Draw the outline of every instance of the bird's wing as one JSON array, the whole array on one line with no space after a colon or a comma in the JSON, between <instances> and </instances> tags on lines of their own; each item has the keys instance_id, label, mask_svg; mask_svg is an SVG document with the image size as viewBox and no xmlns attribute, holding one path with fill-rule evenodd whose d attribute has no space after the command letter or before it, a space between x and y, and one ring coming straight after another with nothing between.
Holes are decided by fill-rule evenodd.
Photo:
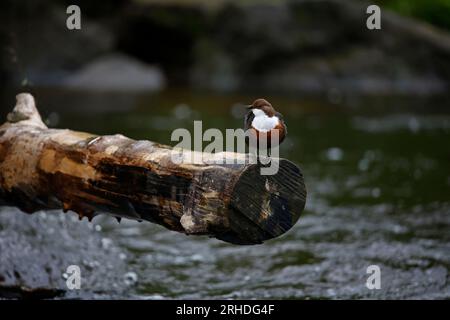
<instances>
[{"instance_id":1,"label":"bird's wing","mask_svg":"<svg viewBox=\"0 0 450 320\"><path fill-rule=\"evenodd\" d=\"M282 121L284 121L284 119L283 115L279 112L275 112L275 116L277 116L279 120L280 119Z\"/></svg>"},{"instance_id":2,"label":"bird's wing","mask_svg":"<svg viewBox=\"0 0 450 320\"><path fill-rule=\"evenodd\" d=\"M277 113L276 111L275 116L277 116L280 122L284 125L285 129L285 135L287 135L287 126L284 120L284 118L282 114L278 112Z\"/></svg>"},{"instance_id":3,"label":"bird's wing","mask_svg":"<svg viewBox=\"0 0 450 320\"><path fill-rule=\"evenodd\" d=\"M245 131L251 128L252 123L255 116L251 109L250 111L247 112L244 119L244 129Z\"/></svg>"}]
</instances>

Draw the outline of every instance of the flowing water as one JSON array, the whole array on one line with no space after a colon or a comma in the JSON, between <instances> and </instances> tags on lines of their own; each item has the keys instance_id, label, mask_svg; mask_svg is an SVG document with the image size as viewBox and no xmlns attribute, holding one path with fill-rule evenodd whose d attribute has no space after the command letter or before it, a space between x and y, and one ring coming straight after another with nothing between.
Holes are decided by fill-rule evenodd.
<instances>
[{"instance_id":1,"label":"flowing water","mask_svg":"<svg viewBox=\"0 0 450 320\"><path fill-rule=\"evenodd\" d=\"M72 261L82 260L84 273L95 273L97 269L107 269L101 274L102 290L94 287L100 280L78 292L77 297L161 299L166 298L312 298L450 298L450 116L447 101L437 98L432 101L424 99L358 99L332 94L324 99L310 98L272 97L273 104L284 114L289 130L288 138L281 148L281 156L292 160L302 167L308 191L306 209L297 224L286 235L257 246L236 246L205 237L189 236L172 232L151 223L122 220L121 225L109 216L96 217L93 224L76 221L74 213L64 216L61 212L41 213L30 216L2 209L4 218L39 222L39 229L21 236L25 246L50 246L36 250L54 250L52 257L58 257L59 252L70 251L70 241L91 242ZM194 93L178 90L156 95L116 95L57 92L42 90L37 93L39 108L51 126L105 134L121 133L136 139L147 139L173 145L169 138L172 130L181 127L192 128L194 120L203 120L203 128L236 128L242 126L242 103L250 103L255 96ZM381 290L368 290L366 268L375 264L381 269ZM45 230L47 223L41 220L65 220L57 229L68 230L62 240ZM3 218L0 222L0 239L6 240L6 231L12 229L12 223ZM110 252L94 258L92 263L89 250ZM8 110L3 103L2 115ZM7 102L12 106L12 94Z\"/></svg>"}]
</instances>

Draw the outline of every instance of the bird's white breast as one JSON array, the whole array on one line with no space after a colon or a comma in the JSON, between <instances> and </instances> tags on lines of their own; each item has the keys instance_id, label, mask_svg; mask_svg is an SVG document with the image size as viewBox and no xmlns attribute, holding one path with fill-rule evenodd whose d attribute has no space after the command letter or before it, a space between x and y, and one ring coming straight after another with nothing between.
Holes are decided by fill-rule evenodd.
<instances>
[{"instance_id":1,"label":"bird's white breast","mask_svg":"<svg viewBox=\"0 0 450 320\"><path fill-rule=\"evenodd\" d=\"M259 109L253 109L252 111L255 116L252 122L252 126L256 129L261 132L268 132L273 129L278 125L279 121L278 117L276 116L268 117L263 111Z\"/></svg>"}]
</instances>

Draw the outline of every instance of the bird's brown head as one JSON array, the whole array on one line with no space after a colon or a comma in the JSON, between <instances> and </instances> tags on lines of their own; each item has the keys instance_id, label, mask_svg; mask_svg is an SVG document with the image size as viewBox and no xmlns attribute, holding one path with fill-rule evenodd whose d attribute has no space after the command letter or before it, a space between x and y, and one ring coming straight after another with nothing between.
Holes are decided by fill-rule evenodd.
<instances>
[{"instance_id":1,"label":"bird's brown head","mask_svg":"<svg viewBox=\"0 0 450 320\"><path fill-rule=\"evenodd\" d=\"M274 108L273 107L267 100L260 98L258 99L257 99L247 108L250 109L260 109L265 112L268 116L272 116L275 112Z\"/></svg>"}]
</instances>

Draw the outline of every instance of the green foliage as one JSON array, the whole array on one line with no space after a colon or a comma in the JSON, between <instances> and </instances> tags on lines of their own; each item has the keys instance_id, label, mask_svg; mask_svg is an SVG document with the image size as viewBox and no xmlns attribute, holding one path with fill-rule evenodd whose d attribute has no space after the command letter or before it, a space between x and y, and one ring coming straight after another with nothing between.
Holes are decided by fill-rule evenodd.
<instances>
[{"instance_id":1,"label":"green foliage","mask_svg":"<svg viewBox=\"0 0 450 320\"><path fill-rule=\"evenodd\" d=\"M401 14L409 16L423 20L429 23L445 29L450 30L450 0L385 0L383 1L378 1L379 4L395 11Z\"/></svg>"}]
</instances>

